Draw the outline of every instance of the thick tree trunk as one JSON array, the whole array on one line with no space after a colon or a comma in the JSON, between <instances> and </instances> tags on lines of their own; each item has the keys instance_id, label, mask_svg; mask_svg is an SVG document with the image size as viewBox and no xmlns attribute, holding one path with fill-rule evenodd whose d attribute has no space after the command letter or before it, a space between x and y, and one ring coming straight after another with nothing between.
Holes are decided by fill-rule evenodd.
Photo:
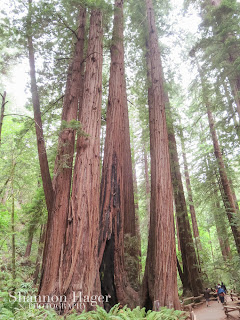
<instances>
[{"instance_id":1,"label":"thick tree trunk","mask_svg":"<svg viewBox=\"0 0 240 320\"><path fill-rule=\"evenodd\" d=\"M37 140L38 154L41 173L47 208L49 214L51 214L54 198L54 194L48 163L47 155L44 138L43 131L41 115L39 98L37 84L36 80L35 61L35 57L33 44L32 29L31 13L32 11L32 0L28 0L29 6L27 38L28 43L29 63L30 67L31 89L32 100L34 115L35 127Z\"/></svg>"},{"instance_id":2,"label":"thick tree trunk","mask_svg":"<svg viewBox=\"0 0 240 320\"><path fill-rule=\"evenodd\" d=\"M134 196L133 175L133 171L131 153L130 137L129 122L128 109L125 74L124 56L123 37L123 6L124 0L117 0L115 5L121 13L116 14L115 24L118 24L115 28L113 37L114 45L118 46L119 50L122 51L120 56L123 74L121 72L121 80L123 87L123 91L122 92L124 100L123 107L123 133L125 135L122 148L123 152L123 181L124 189L123 187L124 215L124 225L123 223L124 233L125 250L124 254L130 258L131 262L130 264L125 264L126 271L131 285L135 290L139 290L139 254L141 250L141 242L139 242L140 234L137 233L137 227Z\"/></svg>"},{"instance_id":3,"label":"thick tree trunk","mask_svg":"<svg viewBox=\"0 0 240 320\"><path fill-rule=\"evenodd\" d=\"M193 200L193 195L190 181L190 177L189 172L187 159L185 146L183 132L181 128L180 134L182 149L184 165L184 171L186 184L188 196L188 199L190 211L191 216L193 233L194 237L197 254L199 266L200 271L201 269L201 265L200 267L201 262L200 257L200 253L199 253L202 249L199 233L198 225L196 215L195 208Z\"/></svg>"},{"instance_id":4,"label":"thick tree trunk","mask_svg":"<svg viewBox=\"0 0 240 320\"><path fill-rule=\"evenodd\" d=\"M185 146L183 133L181 128L181 132L180 134L182 149L184 165L184 170L186 185L188 193L188 198L190 211L191 215L194 238L196 239L199 239L199 243L200 245L199 233L196 215L193 199L193 195L191 186L190 179L188 164L187 159ZM199 249L201 248L199 245Z\"/></svg>"},{"instance_id":5,"label":"thick tree trunk","mask_svg":"<svg viewBox=\"0 0 240 320\"><path fill-rule=\"evenodd\" d=\"M78 134L77 145L77 152L74 170L71 201L67 221L67 227L64 244L61 254L59 270L59 293L66 295L69 304L74 308L74 292L79 292L90 297L94 294L100 295L100 287L98 253L99 204L100 190L100 139L101 117L102 81L103 45L102 14L99 9L93 9L91 13L88 47L84 85L82 108L80 118L83 132ZM85 304L87 310L91 308L90 302Z\"/></svg>"},{"instance_id":6,"label":"thick tree trunk","mask_svg":"<svg viewBox=\"0 0 240 320\"><path fill-rule=\"evenodd\" d=\"M151 0L146 0L147 19L148 29L148 50L147 59L148 73L150 84L148 95L149 99L150 141L151 165L151 184L150 225L148 247L146 266L143 282L142 293L142 304L152 310L155 301L159 301L159 305L177 309L180 308L177 286L177 269L175 239L173 207L173 195L172 191L167 130L165 108L164 83L162 67L153 7Z\"/></svg>"},{"instance_id":7,"label":"thick tree trunk","mask_svg":"<svg viewBox=\"0 0 240 320\"><path fill-rule=\"evenodd\" d=\"M85 26L86 18L86 10L80 8L77 37L73 57L68 72L65 96L64 99L62 117L63 128L60 134L58 144L58 151L55 163L53 184L55 195L55 199L52 212L48 215L48 219L46 235L46 240L44 248L41 278L39 292L54 292L58 274L62 246L66 229L65 225L67 220L72 178L72 169L75 146L75 130L71 121L77 120L82 108L83 77L82 76Z\"/></svg>"},{"instance_id":8,"label":"thick tree trunk","mask_svg":"<svg viewBox=\"0 0 240 320\"><path fill-rule=\"evenodd\" d=\"M186 277L186 273L184 274L182 270L181 266L177 257L176 256L177 261L177 265L178 273L182 283L183 287L183 289L188 288L188 278Z\"/></svg>"},{"instance_id":9,"label":"thick tree trunk","mask_svg":"<svg viewBox=\"0 0 240 320\"><path fill-rule=\"evenodd\" d=\"M198 260L196 254L188 216L187 208L186 203L182 181L179 162L177 148L171 116L169 109L168 133L170 156L171 172L174 195L176 214L179 232L179 236L180 244L183 266L183 272L188 280L189 286L188 288L184 288L185 290L189 289L197 297L203 290L203 286L198 266Z\"/></svg>"},{"instance_id":10,"label":"thick tree trunk","mask_svg":"<svg viewBox=\"0 0 240 320\"><path fill-rule=\"evenodd\" d=\"M207 104L207 112L209 123L210 130L213 142L214 151L216 159L218 163L220 177L225 196L228 204L227 209L227 214L230 224L236 245L237 250L240 256L240 228L239 223L240 217L238 206L235 201L232 189L227 174L222 155L218 141L217 135L216 133L214 120L209 106Z\"/></svg>"},{"instance_id":11,"label":"thick tree trunk","mask_svg":"<svg viewBox=\"0 0 240 320\"><path fill-rule=\"evenodd\" d=\"M35 265L35 270L33 276L33 282L36 286L37 283L40 270L40 268L42 256L44 245L46 233L46 225L44 225L43 227L42 225L40 236L39 242L38 249L37 257Z\"/></svg>"},{"instance_id":12,"label":"thick tree trunk","mask_svg":"<svg viewBox=\"0 0 240 320\"><path fill-rule=\"evenodd\" d=\"M144 142L143 144L144 166L145 180L146 196L147 211L148 219L150 219L150 202L151 188L149 178L149 169L147 153L146 147L146 143Z\"/></svg>"},{"instance_id":13,"label":"thick tree trunk","mask_svg":"<svg viewBox=\"0 0 240 320\"><path fill-rule=\"evenodd\" d=\"M0 122L0 147L1 145L1 139L2 133L3 117L4 119L5 106L7 102L6 101L6 91L4 91L3 96L1 93L2 99L1 107Z\"/></svg>"},{"instance_id":14,"label":"thick tree trunk","mask_svg":"<svg viewBox=\"0 0 240 320\"><path fill-rule=\"evenodd\" d=\"M111 60L107 117L106 135L101 187L100 206L100 228L99 251L100 270L102 287L102 293L111 295L110 307L119 302L123 305L128 304L129 308L137 305L138 295L131 287L128 280L124 260L124 231L136 235L135 216L134 205L133 190L132 171L131 161L129 133L127 114L127 105L124 66L123 27L123 0L116 0L115 7L113 37L113 43L111 47ZM135 274L136 279L138 279L138 270L132 270ZM129 228L125 227L126 222L130 224ZM127 188L129 182L131 187ZM127 173L130 177L127 180ZM130 204L126 203L130 200Z\"/></svg>"},{"instance_id":15,"label":"thick tree trunk","mask_svg":"<svg viewBox=\"0 0 240 320\"><path fill-rule=\"evenodd\" d=\"M221 210L220 204L218 200L218 195L216 190L214 195L215 201L215 207L213 211L216 227L218 239L224 261L226 261L231 258L231 254L229 242L228 235L225 223L220 214L219 213Z\"/></svg>"}]
</instances>

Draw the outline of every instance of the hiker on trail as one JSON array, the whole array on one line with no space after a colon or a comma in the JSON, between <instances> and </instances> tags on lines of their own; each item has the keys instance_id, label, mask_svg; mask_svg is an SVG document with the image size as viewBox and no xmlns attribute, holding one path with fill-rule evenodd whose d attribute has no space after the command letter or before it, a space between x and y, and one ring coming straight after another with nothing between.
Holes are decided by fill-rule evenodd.
<instances>
[{"instance_id":1,"label":"hiker on trail","mask_svg":"<svg viewBox=\"0 0 240 320\"><path fill-rule=\"evenodd\" d=\"M219 298L218 290L221 288L220 284L217 284L216 286L217 300L219 304L220 299Z\"/></svg>"},{"instance_id":2,"label":"hiker on trail","mask_svg":"<svg viewBox=\"0 0 240 320\"><path fill-rule=\"evenodd\" d=\"M221 288L224 289L225 293L227 293L227 291L226 287L223 283L222 281L221 286Z\"/></svg>"},{"instance_id":3,"label":"hiker on trail","mask_svg":"<svg viewBox=\"0 0 240 320\"><path fill-rule=\"evenodd\" d=\"M218 290L218 295L220 300L223 306L224 303L224 299L225 293L224 289L220 287Z\"/></svg>"},{"instance_id":4,"label":"hiker on trail","mask_svg":"<svg viewBox=\"0 0 240 320\"><path fill-rule=\"evenodd\" d=\"M206 290L204 292L204 297L206 300L206 305L208 308L209 304L210 296L211 289L210 288L206 288Z\"/></svg>"}]
</instances>

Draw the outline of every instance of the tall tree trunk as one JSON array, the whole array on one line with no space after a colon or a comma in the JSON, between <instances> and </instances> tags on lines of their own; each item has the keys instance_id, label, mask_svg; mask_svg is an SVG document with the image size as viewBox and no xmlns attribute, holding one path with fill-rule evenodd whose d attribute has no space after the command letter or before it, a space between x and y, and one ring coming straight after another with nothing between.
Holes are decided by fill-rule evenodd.
<instances>
[{"instance_id":1,"label":"tall tree trunk","mask_svg":"<svg viewBox=\"0 0 240 320\"><path fill-rule=\"evenodd\" d=\"M15 233L15 206L14 189L14 185L15 167L15 162L16 161L12 160L12 165L11 184L11 196L12 200L11 213L11 222L12 240L12 275L13 285L13 289L12 291L14 292L16 288L15 289L16 271L16 252Z\"/></svg>"},{"instance_id":2,"label":"tall tree trunk","mask_svg":"<svg viewBox=\"0 0 240 320\"><path fill-rule=\"evenodd\" d=\"M203 290L203 286L198 266L198 261L195 250L194 245L188 214L182 181L179 162L177 148L171 114L170 115L171 110L169 110L168 129L168 134L170 155L170 159L172 182L173 187L177 221L179 230L179 235L181 251L183 266L183 272L188 279L189 287L183 289L188 290L188 289L197 297Z\"/></svg>"},{"instance_id":3,"label":"tall tree trunk","mask_svg":"<svg viewBox=\"0 0 240 320\"><path fill-rule=\"evenodd\" d=\"M136 232L136 239L135 243L137 244L137 260L135 260L137 264L138 270L138 276L137 289L139 289L140 279L140 274L142 269L141 260L141 241L140 222L139 211L139 207L138 200L139 202L138 191L138 185L137 181L136 166L135 157L134 155L133 170L133 180L134 194L135 208L135 212ZM136 275L134 275L134 277L133 281L135 282L136 278Z\"/></svg>"},{"instance_id":4,"label":"tall tree trunk","mask_svg":"<svg viewBox=\"0 0 240 320\"><path fill-rule=\"evenodd\" d=\"M137 290L139 287L139 254L141 250L141 243L139 240L140 235L137 231L136 215L135 208L133 176L133 170L131 154L130 135L129 122L128 109L125 74L124 56L123 35L123 6L124 0L116 0L115 5L121 12L115 19L117 26L114 31L115 33L113 36L114 46L116 45L122 53L120 55L122 69L121 78L123 99L124 98L122 109L123 111L123 133L125 136L122 142L123 158L123 196L124 206L123 204L124 222L123 227L125 241L128 238L125 248L125 253L132 261L131 265L125 265L130 284Z\"/></svg>"},{"instance_id":5,"label":"tall tree trunk","mask_svg":"<svg viewBox=\"0 0 240 320\"><path fill-rule=\"evenodd\" d=\"M233 102L230 96L228 88L224 80L222 82L223 84L225 95L227 99L228 105L229 114L230 116L233 120L234 126L239 140L240 142L240 124L236 117L236 113L233 106Z\"/></svg>"},{"instance_id":6,"label":"tall tree trunk","mask_svg":"<svg viewBox=\"0 0 240 320\"><path fill-rule=\"evenodd\" d=\"M233 51L232 49L232 45L228 45L230 44L225 42L234 39L237 41L236 37L232 34L234 33L229 32L229 34L223 38L222 39L223 44L226 46L226 51L228 55L228 61L232 67L233 68L230 77L229 75L229 80L237 108L237 112L240 120L240 76L238 68L235 68L234 63L235 65L236 60L239 59L239 52L238 48L235 47ZM221 6L222 0L210 0L212 5L217 8L217 7ZM226 14L222 13L221 19L224 20L225 16L225 15Z\"/></svg>"},{"instance_id":7,"label":"tall tree trunk","mask_svg":"<svg viewBox=\"0 0 240 320\"><path fill-rule=\"evenodd\" d=\"M48 163L47 155L44 138L43 131L41 115L39 98L37 84L36 80L35 61L35 57L33 44L32 27L32 0L28 0L29 8L28 18L27 23L27 38L28 44L29 62L30 68L31 88L32 102L33 106L35 126L37 140L38 154L41 173L46 202L48 213L51 214L54 198L54 194Z\"/></svg>"},{"instance_id":8,"label":"tall tree trunk","mask_svg":"<svg viewBox=\"0 0 240 320\"><path fill-rule=\"evenodd\" d=\"M75 145L76 122L74 127L73 121L77 121L79 115L82 111L83 77L82 78L83 68L84 36L85 32L86 13L85 9L80 8L79 16L77 37L72 61L69 67L63 106L62 119L63 127L59 137L58 146L58 151L55 162L53 184L55 195L55 199L52 212L48 216L46 239L44 248L41 278L39 292L54 292L57 280L59 268L60 258L64 237L70 202L70 197L72 177L72 169ZM80 125L78 130L81 132Z\"/></svg>"},{"instance_id":9,"label":"tall tree trunk","mask_svg":"<svg viewBox=\"0 0 240 320\"><path fill-rule=\"evenodd\" d=\"M181 127L180 132L180 134L182 149L184 165L184 171L186 184L188 196L188 199L190 211L192 223L193 232L196 248L199 266L199 268L201 263L200 259L200 255L199 253L202 249L199 233L198 225L196 215L195 208L193 200L193 195L190 180L189 170L188 165L184 140L183 132Z\"/></svg>"},{"instance_id":10,"label":"tall tree trunk","mask_svg":"<svg viewBox=\"0 0 240 320\"><path fill-rule=\"evenodd\" d=\"M206 104L209 124L211 134L212 138L215 156L218 163L220 177L222 185L228 204L227 214L230 224L236 245L237 250L240 256L240 228L239 223L240 217L238 206L234 199L233 192L227 174L223 159L218 141L217 135L216 133L214 120L209 106Z\"/></svg>"},{"instance_id":11,"label":"tall tree trunk","mask_svg":"<svg viewBox=\"0 0 240 320\"><path fill-rule=\"evenodd\" d=\"M144 171L145 179L146 197L147 211L148 219L150 219L150 206L151 188L149 178L149 171L148 160L146 147L146 143L144 141L143 146L144 164Z\"/></svg>"},{"instance_id":12,"label":"tall tree trunk","mask_svg":"<svg viewBox=\"0 0 240 320\"><path fill-rule=\"evenodd\" d=\"M1 147L1 143L2 129L3 121L5 109L5 106L7 102L6 101L6 91L4 91L3 96L1 93L2 100L1 107L0 122L0 145Z\"/></svg>"},{"instance_id":13,"label":"tall tree trunk","mask_svg":"<svg viewBox=\"0 0 240 320\"><path fill-rule=\"evenodd\" d=\"M44 246L46 231L46 225L43 225L41 229L39 242L38 249L37 257L35 265L35 270L33 276L33 282L36 286L37 283L40 270L40 267L42 256Z\"/></svg>"},{"instance_id":14,"label":"tall tree trunk","mask_svg":"<svg viewBox=\"0 0 240 320\"><path fill-rule=\"evenodd\" d=\"M199 233L196 215L193 199L193 195L191 186L190 179L188 164L187 159L185 146L183 133L182 128L180 134L182 149L184 165L184 171L186 183L186 185L188 193L188 198L190 211L191 215L193 230L194 238L199 240L199 250L201 247L199 236Z\"/></svg>"},{"instance_id":15,"label":"tall tree trunk","mask_svg":"<svg viewBox=\"0 0 240 320\"><path fill-rule=\"evenodd\" d=\"M183 288L187 288L189 284L188 283L188 279L185 272L185 275L182 270L181 266L177 257L176 256L177 261L177 265L178 273L182 283L183 287Z\"/></svg>"},{"instance_id":16,"label":"tall tree trunk","mask_svg":"<svg viewBox=\"0 0 240 320\"><path fill-rule=\"evenodd\" d=\"M219 213L221 210L220 204L218 200L218 196L217 191L214 192L216 192L214 197L215 199L215 207L213 211L215 223L216 225L217 234L219 242L220 247L224 261L226 261L231 258L231 254L229 242L228 235L225 223L225 221L224 221Z\"/></svg>"},{"instance_id":17,"label":"tall tree trunk","mask_svg":"<svg viewBox=\"0 0 240 320\"><path fill-rule=\"evenodd\" d=\"M30 256L32 245L33 238L34 232L36 229L36 225L37 224L33 225L34 224L30 225L28 232L28 239L26 248L25 252L24 257L27 258Z\"/></svg>"},{"instance_id":18,"label":"tall tree trunk","mask_svg":"<svg viewBox=\"0 0 240 320\"><path fill-rule=\"evenodd\" d=\"M240 99L239 95L240 87L240 83L238 86L238 82L240 82L240 77L236 84L235 82L236 80L235 81L230 79L229 80L231 85L232 91L232 93L234 97L237 108L237 111L239 119L240 119ZM231 63L234 63L232 60Z\"/></svg>"},{"instance_id":19,"label":"tall tree trunk","mask_svg":"<svg viewBox=\"0 0 240 320\"><path fill-rule=\"evenodd\" d=\"M151 184L150 225L146 266L143 282L142 293L142 304L151 310L155 301L159 301L159 305L177 309L180 308L177 286L177 271L173 206L173 199L170 168L167 127L165 109L164 83L162 67L153 7L152 0L146 0L146 4L148 32L148 50L147 59L148 73L150 84L148 95L149 99L150 141L151 165Z\"/></svg>"},{"instance_id":20,"label":"tall tree trunk","mask_svg":"<svg viewBox=\"0 0 240 320\"><path fill-rule=\"evenodd\" d=\"M233 235L238 253L240 256L240 214L234 191L232 189L231 184L229 180L220 147L215 127L215 124L208 100L208 94L206 88L206 83L204 82L204 78L200 67L195 55L196 62L201 81L205 107L206 106L210 132L211 133L214 151L215 156L217 161L220 179L223 190L225 197L224 197L227 204L226 207L226 211Z\"/></svg>"},{"instance_id":21,"label":"tall tree trunk","mask_svg":"<svg viewBox=\"0 0 240 320\"><path fill-rule=\"evenodd\" d=\"M100 291L98 252L99 205L100 189L100 139L101 117L102 85L103 42L102 17L102 12L98 9L93 9L91 13L88 47L84 85L82 108L80 118L83 132L78 134L77 143L77 152L73 176L72 193L69 212L66 223L67 227L64 244L61 253L59 272L59 293L66 295L69 304L75 307L73 292L79 292L90 297L94 294L99 295ZM90 303L86 303L86 310L91 308Z\"/></svg>"},{"instance_id":22,"label":"tall tree trunk","mask_svg":"<svg viewBox=\"0 0 240 320\"><path fill-rule=\"evenodd\" d=\"M127 114L126 83L125 85L124 62L123 31L123 0L116 0L115 5L113 36L113 42L111 48L111 61L109 87L109 93L107 113L106 135L102 176L100 202L100 228L99 251L100 270L102 286L102 292L105 294L110 294L112 298L110 302L111 306L119 302L123 305L127 304L131 307L136 306L138 299L138 295L131 287L125 270L124 255L124 230L136 235L135 218L133 196L128 193L133 193L132 185L133 185L131 169L129 132ZM130 188L124 191L128 183L132 184ZM131 224L130 228L124 227L127 223ZM135 270L136 280L138 277L138 270ZM131 175L128 181L126 174ZM126 201L130 201L130 208ZM125 153L129 153L126 157Z\"/></svg>"}]
</instances>

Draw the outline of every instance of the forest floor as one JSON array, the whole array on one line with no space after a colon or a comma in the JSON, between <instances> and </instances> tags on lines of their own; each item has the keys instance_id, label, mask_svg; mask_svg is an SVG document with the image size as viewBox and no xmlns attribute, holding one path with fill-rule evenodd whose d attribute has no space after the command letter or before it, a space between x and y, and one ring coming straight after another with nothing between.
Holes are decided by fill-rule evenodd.
<instances>
[{"instance_id":1,"label":"forest floor","mask_svg":"<svg viewBox=\"0 0 240 320\"><path fill-rule=\"evenodd\" d=\"M226 316L223 309L222 304L217 302L218 301L210 301L210 305L208 308L205 303L199 307L195 309L194 310L197 320L223 320L227 319L231 320L235 319L239 319L239 311L233 312L230 313L228 319ZM230 305L232 304L231 301L229 297L227 297L227 304Z\"/></svg>"}]
</instances>

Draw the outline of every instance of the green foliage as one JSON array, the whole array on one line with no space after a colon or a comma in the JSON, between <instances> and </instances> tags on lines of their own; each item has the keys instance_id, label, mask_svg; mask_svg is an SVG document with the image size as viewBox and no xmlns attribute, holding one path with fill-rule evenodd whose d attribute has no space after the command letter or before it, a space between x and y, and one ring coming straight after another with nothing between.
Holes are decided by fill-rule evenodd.
<instances>
[{"instance_id":1,"label":"green foliage","mask_svg":"<svg viewBox=\"0 0 240 320\"><path fill-rule=\"evenodd\" d=\"M124 253L125 271L126 269L128 275L128 279L133 289L134 288L137 292L139 289L139 279L135 276L139 274L139 266L141 262L140 260L139 253L140 246L139 245L139 240L137 236L133 237L132 238L130 234L125 234L124 237Z\"/></svg>"},{"instance_id":2,"label":"green foliage","mask_svg":"<svg viewBox=\"0 0 240 320\"><path fill-rule=\"evenodd\" d=\"M64 130L69 129L76 130L76 131L79 136L88 137L90 136L86 133L84 131L82 128L82 123L81 125L80 121L74 120L72 120L69 122L63 120L60 128L60 132L61 134Z\"/></svg>"},{"instance_id":3,"label":"green foliage","mask_svg":"<svg viewBox=\"0 0 240 320\"><path fill-rule=\"evenodd\" d=\"M79 320L117 320L139 320L143 319L148 320L183 320L187 318L188 314L185 312L167 309L168 308L163 308L158 312L154 311L150 311L146 312L144 308L138 307L132 310L125 306L122 310L117 307L120 305L116 305L108 313L103 309L101 307L97 307L97 310L86 313L83 313L75 319Z\"/></svg>"}]
</instances>

